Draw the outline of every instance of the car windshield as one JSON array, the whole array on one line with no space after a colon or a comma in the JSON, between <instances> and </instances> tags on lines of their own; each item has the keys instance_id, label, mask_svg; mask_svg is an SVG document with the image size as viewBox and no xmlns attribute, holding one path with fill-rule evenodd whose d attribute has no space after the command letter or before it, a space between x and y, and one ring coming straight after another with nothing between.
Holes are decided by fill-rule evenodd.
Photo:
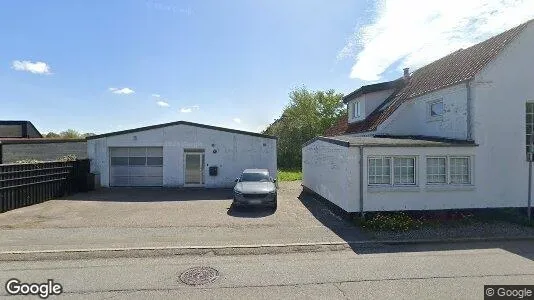
<instances>
[{"instance_id":1,"label":"car windshield","mask_svg":"<svg viewBox=\"0 0 534 300\"><path fill-rule=\"evenodd\" d=\"M241 176L241 177L240 181L245 182L264 182L271 181L269 175L264 173L243 173Z\"/></svg>"}]
</instances>

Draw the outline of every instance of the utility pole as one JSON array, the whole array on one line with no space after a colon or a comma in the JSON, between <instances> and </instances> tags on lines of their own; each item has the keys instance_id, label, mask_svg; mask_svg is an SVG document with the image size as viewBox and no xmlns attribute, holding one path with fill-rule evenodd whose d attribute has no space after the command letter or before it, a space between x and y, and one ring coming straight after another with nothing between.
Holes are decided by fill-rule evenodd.
<instances>
[{"instance_id":1,"label":"utility pole","mask_svg":"<svg viewBox=\"0 0 534 300\"><path fill-rule=\"evenodd\" d=\"M531 132L529 144L530 144L527 155L527 157L529 164L529 170L528 195L527 216L529 224L531 224L531 216L532 194L532 170L534 142L534 127L533 127Z\"/></svg>"}]
</instances>

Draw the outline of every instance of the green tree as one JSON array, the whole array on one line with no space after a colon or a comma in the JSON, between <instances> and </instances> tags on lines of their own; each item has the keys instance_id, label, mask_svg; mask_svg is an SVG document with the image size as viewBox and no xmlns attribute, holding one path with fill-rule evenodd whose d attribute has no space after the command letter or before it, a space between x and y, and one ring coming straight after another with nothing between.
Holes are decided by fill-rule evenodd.
<instances>
[{"instance_id":1,"label":"green tree","mask_svg":"<svg viewBox=\"0 0 534 300\"><path fill-rule=\"evenodd\" d=\"M324 91L309 91L303 86L292 91L289 95L290 101L288 105L284 110L281 117L270 125L263 133L278 136L278 164L280 168L301 169L301 147L307 141L319 135L322 135L326 129L333 125L340 115L344 113L345 109L342 100L343 95L332 90Z\"/></svg>"},{"instance_id":2,"label":"green tree","mask_svg":"<svg viewBox=\"0 0 534 300\"><path fill-rule=\"evenodd\" d=\"M60 138L60 135L54 132L49 132L43 136L46 138Z\"/></svg>"},{"instance_id":3,"label":"green tree","mask_svg":"<svg viewBox=\"0 0 534 300\"><path fill-rule=\"evenodd\" d=\"M83 137L81 135L81 134L77 131L73 129L68 129L66 130L61 132L60 134L61 138L70 139L75 139Z\"/></svg>"}]
</instances>

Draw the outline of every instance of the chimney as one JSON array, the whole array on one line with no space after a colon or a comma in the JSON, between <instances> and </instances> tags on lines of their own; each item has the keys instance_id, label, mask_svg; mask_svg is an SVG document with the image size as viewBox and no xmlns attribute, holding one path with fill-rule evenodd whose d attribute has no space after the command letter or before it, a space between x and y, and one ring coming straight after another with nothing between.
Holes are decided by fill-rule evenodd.
<instances>
[{"instance_id":1,"label":"chimney","mask_svg":"<svg viewBox=\"0 0 534 300\"><path fill-rule=\"evenodd\" d=\"M410 79L410 77L409 68L405 68L403 69L404 71L404 80L406 81Z\"/></svg>"}]
</instances>

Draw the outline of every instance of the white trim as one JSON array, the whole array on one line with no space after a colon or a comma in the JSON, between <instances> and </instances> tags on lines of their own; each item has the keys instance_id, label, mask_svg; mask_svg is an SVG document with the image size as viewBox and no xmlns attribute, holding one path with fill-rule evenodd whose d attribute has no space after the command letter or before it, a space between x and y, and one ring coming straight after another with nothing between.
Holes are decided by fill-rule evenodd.
<instances>
[{"instance_id":1,"label":"white trim","mask_svg":"<svg viewBox=\"0 0 534 300\"><path fill-rule=\"evenodd\" d=\"M367 186L370 187L418 187L418 155L376 155L378 156L372 155L367 157ZM409 158L414 160L414 183L394 183L394 158ZM389 159L390 175L389 183L385 184L380 183L370 183L370 163L369 163L371 159Z\"/></svg>"}]
</instances>

